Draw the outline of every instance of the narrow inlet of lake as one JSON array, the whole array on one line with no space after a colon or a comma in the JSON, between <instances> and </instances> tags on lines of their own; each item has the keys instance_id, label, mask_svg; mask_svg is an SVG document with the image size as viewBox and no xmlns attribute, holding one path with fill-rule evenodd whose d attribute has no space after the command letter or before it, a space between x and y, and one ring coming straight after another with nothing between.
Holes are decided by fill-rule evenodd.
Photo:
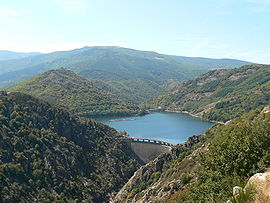
<instances>
[{"instance_id":1,"label":"narrow inlet of lake","mask_svg":"<svg viewBox=\"0 0 270 203\"><path fill-rule=\"evenodd\" d=\"M138 117L99 117L95 119L114 128L119 131L126 131L129 136L133 137L155 139L162 140L179 144L185 142L190 136L203 133L215 123L203 121L199 118L193 117L187 114L172 113L162 112L153 112L155 113L148 114L144 116Z\"/></svg>"}]
</instances>

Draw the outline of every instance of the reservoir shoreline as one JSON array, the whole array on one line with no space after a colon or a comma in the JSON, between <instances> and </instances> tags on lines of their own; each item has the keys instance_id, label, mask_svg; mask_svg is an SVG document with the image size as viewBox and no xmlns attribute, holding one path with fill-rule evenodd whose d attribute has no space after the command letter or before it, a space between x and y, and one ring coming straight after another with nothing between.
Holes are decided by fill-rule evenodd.
<instances>
[{"instance_id":1,"label":"reservoir shoreline","mask_svg":"<svg viewBox=\"0 0 270 203\"><path fill-rule=\"evenodd\" d=\"M204 134L205 131L214 125L214 122L203 121L201 118L192 116L188 114L176 112L168 112L162 111L156 112L156 111L144 116L134 117L105 117L93 118L119 131L125 131L132 137L146 138L150 139L163 140L169 142L180 144L186 141L190 137L197 134Z\"/></svg>"}]
</instances>

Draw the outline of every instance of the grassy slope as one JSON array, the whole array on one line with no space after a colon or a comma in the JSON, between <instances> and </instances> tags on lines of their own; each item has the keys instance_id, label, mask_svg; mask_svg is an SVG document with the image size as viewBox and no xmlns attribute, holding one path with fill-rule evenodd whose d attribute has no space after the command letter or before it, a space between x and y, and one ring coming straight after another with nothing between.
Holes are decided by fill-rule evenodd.
<instances>
[{"instance_id":1,"label":"grassy slope","mask_svg":"<svg viewBox=\"0 0 270 203\"><path fill-rule=\"evenodd\" d=\"M121 101L112 96L105 92L97 88L88 80L83 78L68 70L64 69L60 69L56 70L52 70L41 74L30 79L17 84L6 89L9 91L24 92L53 103L65 108L69 110L74 113L82 115L125 115L136 114L140 112L139 108L134 105L128 104Z\"/></svg>"},{"instance_id":2,"label":"grassy slope","mask_svg":"<svg viewBox=\"0 0 270 203\"><path fill-rule=\"evenodd\" d=\"M77 117L61 109L55 107L46 102L37 99L31 96L20 93L11 93L7 96L0 96L0 176L0 202L35 202L101 202L109 200L107 194L116 190L124 184L137 168L139 165L124 142L122 142L116 131L109 127L92 120Z\"/></svg>"},{"instance_id":3,"label":"grassy slope","mask_svg":"<svg viewBox=\"0 0 270 203\"><path fill-rule=\"evenodd\" d=\"M192 80L186 82L182 85L176 87L164 94L152 100L148 105L151 107L157 107L159 106L165 109L177 111L187 111L209 120L227 121L240 116L244 113L256 108L261 105L265 105L269 104L270 98L270 65L248 65L240 68L229 70L219 70L211 71Z\"/></svg>"}]
</instances>

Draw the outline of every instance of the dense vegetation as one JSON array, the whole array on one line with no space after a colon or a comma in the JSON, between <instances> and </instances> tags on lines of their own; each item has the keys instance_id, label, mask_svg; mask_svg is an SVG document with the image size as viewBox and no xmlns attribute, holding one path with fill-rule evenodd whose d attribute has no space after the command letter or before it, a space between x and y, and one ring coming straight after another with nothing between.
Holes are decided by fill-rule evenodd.
<instances>
[{"instance_id":1,"label":"dense vegetation","mask_svg":"<svg viewBox=\"0 0 270 203\"><path fill-rule=\"evenodd\" d=\"M229 70L224 69L211 71L205 74L176 87L166 93L151 101L147 106L154 107L160 107L164 109L175 111L186 111L203 117L204 119L221 121L225 122L229 120L240 116L260 106L266 105L270 103L270 65L248 65L240 68Z\"/></svg>"},{"instance_id":2,"label":"dense vegetation","mask_svg":"<svg viewBox=\"0 0 270 203\"><path fill-rule=\"evenodd\" d=\"M212 69L221 67L228 68L238 67L242 65L248 64L248 62L226 59L220 59L194 58L175 56L164 55L152 52L141 51L118 47L84 47L84 48L68 51L40 55L17 60L7 61L0 62L0 87L8 86L31 77L45 71L59 67L66 67L80 75L88 78L102 80L107 87L115 90L114 93L122 100L134 103L139 103L143 102L165 90L164 85L172 80L179 81L190 79L202 73L204 73ZM139 88L144 91L138 91Z\"/></svg>"},{"instance_id":3,"label":"dense vegetation","mask_svg":"<svg viewBox=\"0 0 270 203\"><path fill-rule=\"evenodd\" d=\"M247 178L258 172L264 172L270 165L270 115L269 111L263 112L259 109L251 112L225 126L221 126L214 128L208 132L209 136L213 137L208 148L207 153L204 153L200 159L200 166L197 170L198 180L191 188L191 199L195 202L204 202L214 200L220 202L230 198L232 194L232 188L237 185L242 187L246 182Z\"/></svg>"},{"instance_id":4,"label":"dense vegetation","mask_svg":"<svg viewBox=\"0 0 270 203\"><path fill-rule=\"evenodd\" d=\"M17 84L6 89L9 91L24 92L58 105L62 107L67 109L72 112L81 115L125 115L138 114L142 112L137 106L123 102L119 100L105 92L97 88L88 80L83 78L68 70L62 68L57 70L52 70L38 75L30 79Z\"/></svg>"},{"instance_id":5,"label":"dense vegetation","mask_svg":"<svg viewBox=\"0 0 270 203\"><path fill-rule=\"evenodd\" d=\"M200 142L193 142L192 148L184 148L181 146L175 146L172 153L169 153L160 157L153 163L147 165L140 169L142 173L126 184L121 194L119 194L116 200L136 200L174 202L194 202L198 203L211 202L225 202L232 197L232 188L235 186L244 186L250 176L256 173L265 171L270 165L270 107L265 107L262 112L262 108L254 110L232 121L226 125L218 125L208 130L205 136L200 136ZM174 151L181 152L176 156ZM141 187L148 183L147 187Z\"/></svg>"},{"instance_id":6,"label":"dense vegetation","mask_svg":"<svg viewBox=\"0 0 270 203\"><path fill-rule=\"evenodd\" d=\"M97 79L92 79L93 84L99 88L107 92L110 92L111 94L123 99L123 100L127 102L131 102L137 104L137 105L143 102L158 96L163 93L163 92L166 88L152 81L140 78L136 79L129 80L113 81L104 81Z\"/></svg>"},{"instance_id":7,"label":"dense vegetation","mask_svg":"<svg viewBox=\"0 0 270 203\"><path fill-rule=\"evenodd\" d=\"M66 111L52 106L50 104L21 93L11 93L8 95L0 95L0 196L0 202L100 202L108 200L108 193L116 190L124 184L137 168L139 165L130 152L125 143L121 141L120 137L115 130L89 119L81 118L72 115Z\"/></svg>"}]
</instances>

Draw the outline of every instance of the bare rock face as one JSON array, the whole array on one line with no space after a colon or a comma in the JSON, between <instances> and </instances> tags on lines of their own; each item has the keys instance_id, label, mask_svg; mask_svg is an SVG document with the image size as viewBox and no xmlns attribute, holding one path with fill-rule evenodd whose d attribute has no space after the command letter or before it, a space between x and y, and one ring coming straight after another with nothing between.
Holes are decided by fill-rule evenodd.
<instances>
[{"instance_id":1,"label":"bare rock face","mask_svg":"<svg viewBox=\"0 0 270 203\"><path fill-rule=\"evenodd\" d=\"M270 172L266 172L264 173L258 173L252 176L249 180L246 186L246 187L251 184L253 186L255 190L254 203L266 203L270 202Z\"/></svg>"},{"instance_id":2,"label":"bare rock face","mask_svg":"<svg viewBox=\"0 0 270 203\"><path fill-rule=\"evenodd\" d=\"M239 203L244 201L248 203L270 203L270 171L267 172L263 173L258 173L252 176L248 181L245 187L244 188L237 186L233 187L233 197L225 203L231 203L235 202ZM243 200L243 195L241 199L241 193L245 195L246 195L247 200Z\"/></svg>"}]
</instances>

